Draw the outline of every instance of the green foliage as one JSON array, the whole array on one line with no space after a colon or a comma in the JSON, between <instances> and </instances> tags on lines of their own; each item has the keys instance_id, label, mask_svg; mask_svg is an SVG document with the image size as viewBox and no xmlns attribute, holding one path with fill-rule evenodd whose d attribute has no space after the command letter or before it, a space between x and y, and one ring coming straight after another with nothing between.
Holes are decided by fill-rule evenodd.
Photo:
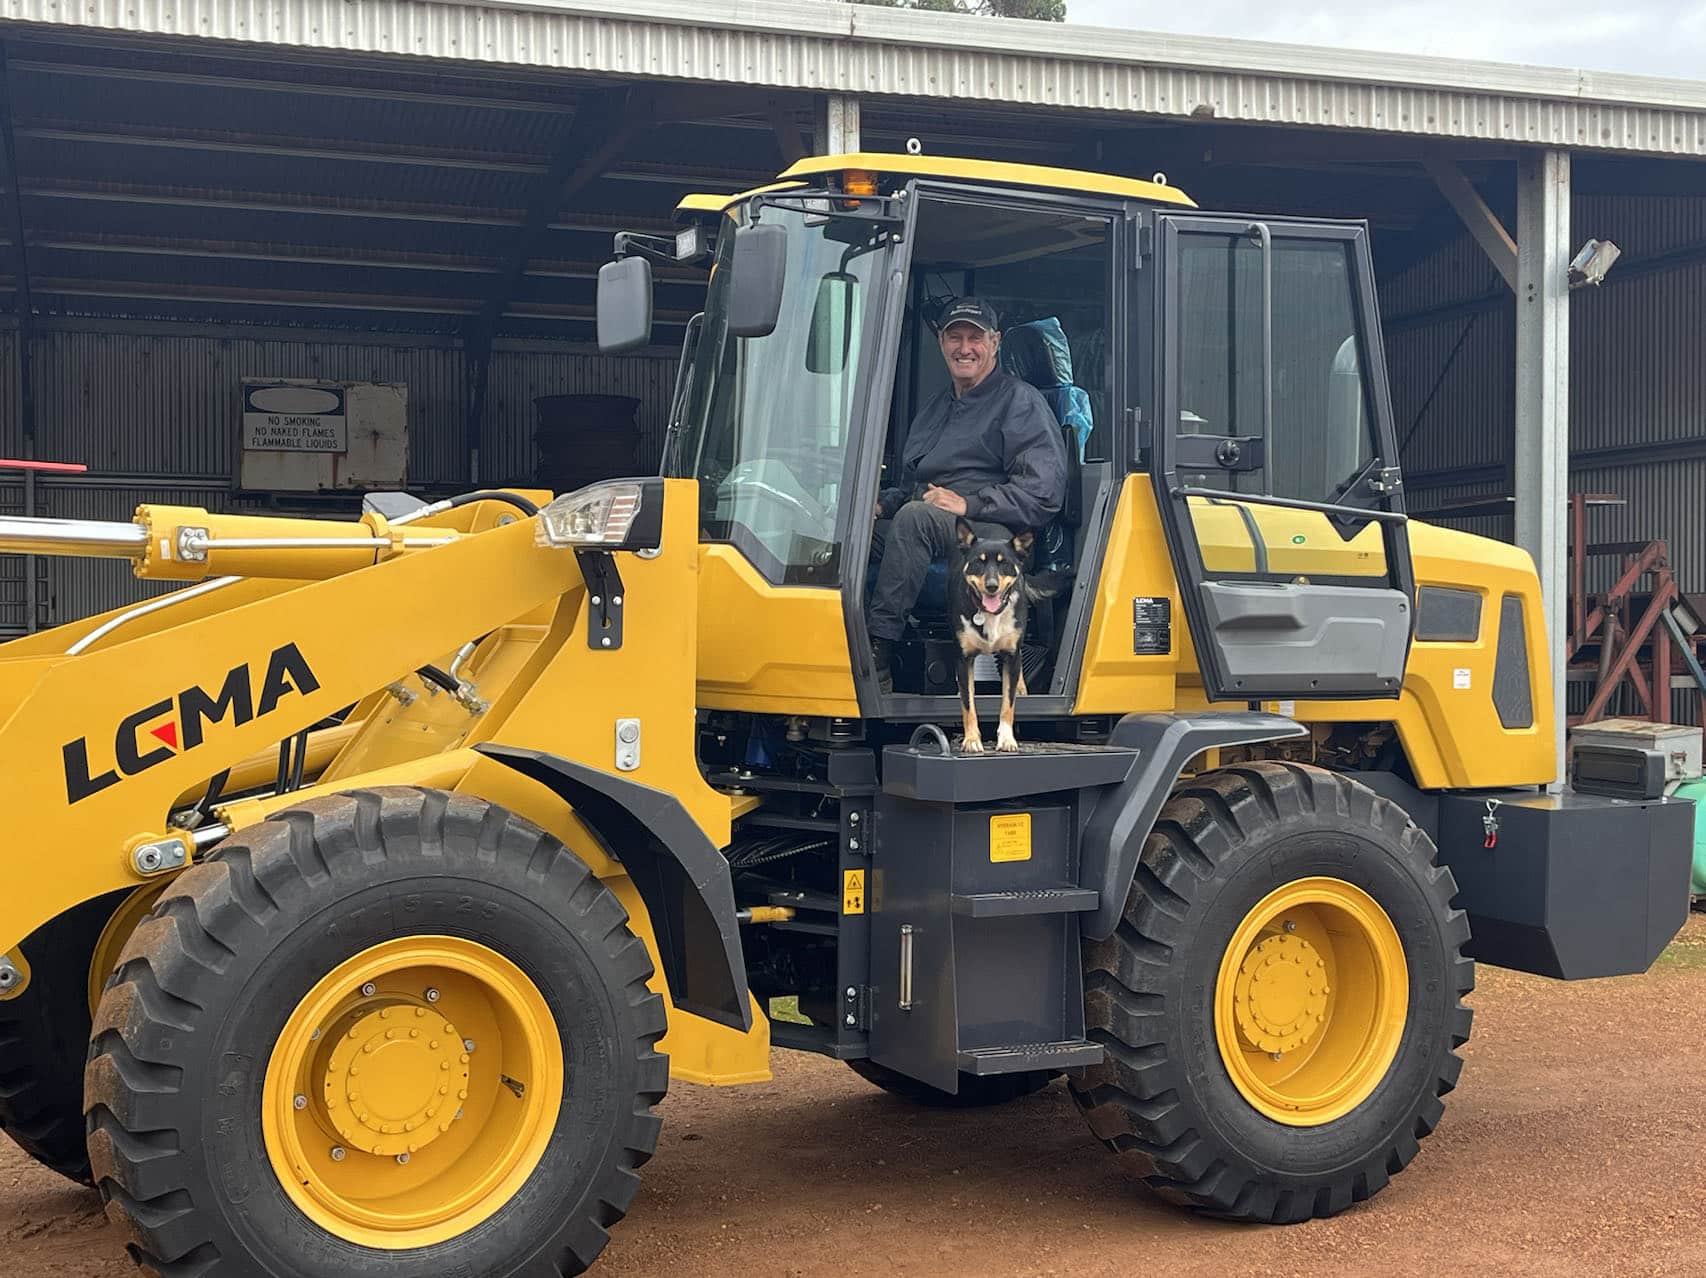
<instances>
[{"instance_id":1,"label":"green foliage","mask_svg":"<svg viewBox=\"0 0 1706 1278\"><path fill-rule=\"evenodd\" d=\"M1057 22L1064 22L1066 15L1066 0L984 0L978 11L998 16Z\"/></svg>"},{"instance_id":2,"label":"green foliage","mask_svg":"<svg viewBox=\"0 0 1706 1278\"><path fill-rule=\"evenodd\" d=\"M922 11L1019 18L1063 23L1066 15L1066 0L853 0L854 3Z\"/></svg>"}]
</instances>

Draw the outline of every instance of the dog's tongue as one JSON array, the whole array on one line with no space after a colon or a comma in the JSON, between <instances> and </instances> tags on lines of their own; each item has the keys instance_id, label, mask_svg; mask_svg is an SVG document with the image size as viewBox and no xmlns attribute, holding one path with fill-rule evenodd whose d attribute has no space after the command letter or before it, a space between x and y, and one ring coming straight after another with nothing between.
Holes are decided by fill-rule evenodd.
<instances>
[{"instance_id":1,"label":"dog's tongue","mask_svg":"<svg viewBox=\"0 0 1706 1278\"><path fill-rule=\"evenodd\" d=\"M999 611L1001 604L1001 598L997 595L984 595L981 602L984 610L989 613L995 613Z\"/></svg>"}]
</instances>

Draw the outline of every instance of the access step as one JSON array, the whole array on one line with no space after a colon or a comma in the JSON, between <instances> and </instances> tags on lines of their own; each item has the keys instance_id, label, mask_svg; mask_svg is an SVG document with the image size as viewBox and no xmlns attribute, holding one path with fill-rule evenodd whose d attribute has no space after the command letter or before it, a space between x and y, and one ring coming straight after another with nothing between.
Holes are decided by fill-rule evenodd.
<instances>
[{"instance_id":1,"label":"access step","mask_svg":"<svg viewBox=\"0 0 1706 1278\"><path fill-rule=\"evenodd\" d=\"M1112 785L1124 780L1139 759L1136 751L1122 748L1051 743L1022 743L1019 752L968 754L942 751L935 743L919 746L888 745L883 752L882 792L920 802L954 804L985 802Z\"/></svg>"},{"instance_id":2,"label":"access step","mask_svg":"<svg viewBox=\"0 0 1706 1278\"><path fill-rule=\"evenodd\" d=\"M989 1047L958 1052L958 1067L962 1072L977 1076L984 1076L1041 1070L1061 1070L1099 1064L1103 1060L1104 1050L1101 1045L1087 1040L1067 1040L1055 1042Z\"/></svg>"},{"instance_id":3,"label":"access step","mask_svg":"<svg viewBox=\"0 0 1706 1278\"><path fill-rule=\"evenodd\" d=\"M1081 912L1095 909L1099 903L1099 894L1095 890L1073 887L1060 887L977 893L956 893L952 895L952 914L974 918L985 918L1023 916Z\"/></svg>"}]
</instances>

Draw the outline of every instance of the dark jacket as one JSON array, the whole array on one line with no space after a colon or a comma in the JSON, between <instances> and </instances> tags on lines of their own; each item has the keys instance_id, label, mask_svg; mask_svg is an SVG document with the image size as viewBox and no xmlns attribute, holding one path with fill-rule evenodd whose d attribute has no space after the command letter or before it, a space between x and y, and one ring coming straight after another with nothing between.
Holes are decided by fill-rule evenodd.
<instances>
[{"instance_id":1,"label":"dark jacket","mask_svg":"<svg viewBox=\"0 0 1706 1278\"><path fill-rule=\"evenodd\" d=\"M951 385L927 401L918 412L904 441L900 481L878 495L885 516L892 517L906 501L919 498L928 484L952 490L967 500L967 518L1001 524L1013 530L1043 527L1061 510L1065 494L1067 459L1062 432L1048 404L1034 387L998 368L964 396L956 398Z\"/></svg>"}]
</instances>

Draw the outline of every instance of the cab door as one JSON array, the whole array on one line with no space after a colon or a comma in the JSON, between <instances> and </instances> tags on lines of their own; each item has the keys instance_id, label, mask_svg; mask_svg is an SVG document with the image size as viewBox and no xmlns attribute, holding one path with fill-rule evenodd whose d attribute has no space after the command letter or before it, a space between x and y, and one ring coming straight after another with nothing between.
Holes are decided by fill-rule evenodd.
<instances>
[{"instance_id":1,"label":"cab door","mask_svg":"<svg viewBox=\"0 0 1706 1278\"><path fill-rule=\"evenodd\" d=\"M1366 226L1241 217L1154 215L1154 271L1149 278L1155 333L1150 464L1205 688L1211 700L1392 698L1400 695L1410 640L1414 590L1394 432L1377 317Z\"/></svg>"}]
</instances>

